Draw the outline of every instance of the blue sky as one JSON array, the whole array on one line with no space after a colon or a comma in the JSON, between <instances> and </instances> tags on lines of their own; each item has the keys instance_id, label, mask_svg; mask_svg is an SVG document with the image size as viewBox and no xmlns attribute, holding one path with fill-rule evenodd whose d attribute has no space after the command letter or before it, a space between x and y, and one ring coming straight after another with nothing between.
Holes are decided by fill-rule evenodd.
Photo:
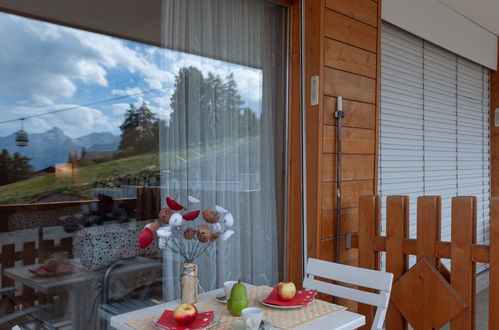
<instances>
[{"instance_id":1,"label":"blue sky","mask_svg":"<svg viewBox=\"0 0 499 330\"><path fill-rule=\"evenodd\" d=\"M94 132L108 132L119 134L119 126L122 122L124 113L131 103L140 104L145 100L153 111L162 119L168 119L171 112L169 102L176 73L183 67L193 65L205 73L212 72L223 77L232 72L243 100L256 112L260 113L262 89L262 74L260 70L119 39L38 21L0 12L0 73L0 121L8 120L55 110L102 101L124 96L125 98L109 102L105 102L57 114L30 119L25 122L25 129L31 133L41 133L56 126L72 137L78 137ZM0 124L0 136L5 136L19 129L21 123Z\"/></svg>"}]
</instances>

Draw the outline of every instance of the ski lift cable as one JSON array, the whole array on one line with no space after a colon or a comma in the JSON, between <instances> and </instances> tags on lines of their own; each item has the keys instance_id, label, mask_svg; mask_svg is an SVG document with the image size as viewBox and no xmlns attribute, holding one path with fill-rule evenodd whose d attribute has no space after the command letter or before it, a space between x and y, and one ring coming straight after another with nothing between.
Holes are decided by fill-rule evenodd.
<instances>
[{"instance_id":1,"label":"ski lift cable","mask_svg":"<svg viewBox=\"0 0 499 330\"><path fill-rule=\"evenodd\" d=\"M0 124L2 124L19 121L19 120L24 121L24 120L48 115L67 111L74 110L81 108L95 105L119 100L146 94L156 91L164 90L166 88L158 88L156 89L151 89L141 92L136 92L138 93L124 95L117 97L104 100L97 101L81 105L74 106L66 108L51 111L39 114L29 115L31 116L25 116L13 119L6 120L4 121L0 121Z\"/></svg>"}]
</instances>

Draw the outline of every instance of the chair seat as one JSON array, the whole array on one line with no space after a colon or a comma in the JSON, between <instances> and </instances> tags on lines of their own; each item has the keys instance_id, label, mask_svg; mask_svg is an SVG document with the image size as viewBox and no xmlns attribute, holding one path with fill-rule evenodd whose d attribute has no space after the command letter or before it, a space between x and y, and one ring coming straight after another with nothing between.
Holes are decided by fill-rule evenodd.
<instances>
[{"instance_id":1,"label":"chair seat","mask_svg":"<svg viewBox=\"0 0 499 330\"><path fill-rule=\"evenodd\" d=\"M349 330L356 329L364 325L365 325L365 317L359 314L351 312L345 310L337 312L330 316L322 318L313 322L313 325L305 325L298 328L300 330L310 330L314 329L333 330ZM358 316L362 316L361 320Z\"/></svg>"}]
</instances>

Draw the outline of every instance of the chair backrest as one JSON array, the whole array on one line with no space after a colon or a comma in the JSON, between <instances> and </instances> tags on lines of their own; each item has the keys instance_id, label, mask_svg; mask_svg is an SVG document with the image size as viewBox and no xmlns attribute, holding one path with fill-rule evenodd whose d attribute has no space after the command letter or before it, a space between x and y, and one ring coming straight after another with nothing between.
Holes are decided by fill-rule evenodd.
<instances>
[{"instance_id":1,"label":"chair backrest","mask_svg":"<svg viewBox=\"0 0 499 330\"><path fill-rule=\"evenodd\" d=\"M307 275L303 283L303 287L309 289L314 289L322 293L378 307L375 316L371 329L382 329L389 301L393 278L393 274L385 272L356 267L345 265L309 258L306 271ZM379 293L365 291L327 282L320 281L314 278L319 277L338 282L375 290L379 291Z\"/></svg>"}]
</instances>

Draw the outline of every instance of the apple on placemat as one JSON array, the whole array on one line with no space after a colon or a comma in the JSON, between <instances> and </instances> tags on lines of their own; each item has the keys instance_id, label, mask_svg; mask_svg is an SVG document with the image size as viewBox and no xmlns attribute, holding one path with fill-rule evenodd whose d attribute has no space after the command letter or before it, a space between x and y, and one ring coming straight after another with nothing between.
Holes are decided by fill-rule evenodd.
<instances>
[{"instance_id":1,"label":"apple on placemat","mask_svg":"<svg viewBox=\"0 0 499 330\"><path fill-rule=\"evenodd\" d=\"M187 325L191 323L197 318L198 314L198 312L196 306L192 304L181 304L174 310L173 315L174 320L180 325Z\"/></svg>"},{"instance_id":2,"label":"apple on placemat","mask_svg":"<svg viewBox=\"0 0 499 330\"><path fill-rule=\"evenodd\" d=\"M158 328L166 330L187 330L206 329L208 325L212 322L214 315L213 311L204 312L202 311L198 312L197 308L191 304L183 304L178 306L175 310L164 310L160 317L157 320L153 318L154 325Z\"/></svg>"},{"instance_id":3,"label":"apple on placemat","mask_svg":"<svg viewBox=\"0 0 499 330\"><path fill-rule=\"evenodd\" d=\"M280 282L277 286L276 288L276 292L279 299L283 301L288 301L292 300L295 296L296 292L296 288L293 282Z\"/></svg>"}]
</instances>

